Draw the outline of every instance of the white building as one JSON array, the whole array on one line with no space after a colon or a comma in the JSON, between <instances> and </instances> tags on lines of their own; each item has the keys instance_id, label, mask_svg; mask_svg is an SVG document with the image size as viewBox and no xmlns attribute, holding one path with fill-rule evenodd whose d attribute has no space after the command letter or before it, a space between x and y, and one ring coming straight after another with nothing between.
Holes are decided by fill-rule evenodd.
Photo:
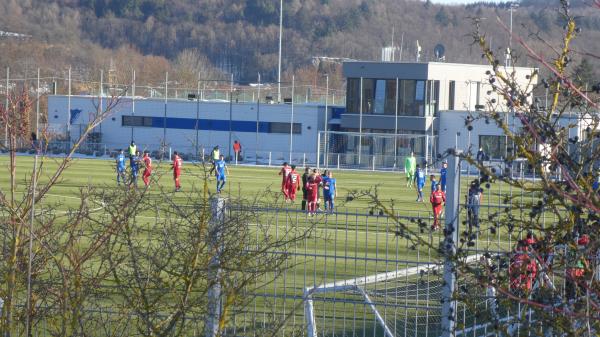
<instances>
[{"instance_id":1,"label":"white building","mask_svg":"<svg viewBox=\"0 0 600 337\"><path fill-rule=\"evenodd\" d=\"M432 162L434 156L448 147L447 138L452 138L451 144L455 143L456 129L464 123L465 114L447 114L442 122L441 117L447 111L455 111L474 112L488 109L490 102L495 99L494 111L507 111L504 101L492 88L489 75L493 70L492 65L484 65L435 62L414 63L410 62L379 62L351 61L343 63L343 73L347 80L346 111L341 115L339 131L349 133L346 135L336 134L329 145L337 147L327 149L328 154L324 162L336 164L337 152L344 154L341 158L352 157L344 162L347 166L394 168L402 167L402 158L412 151L422 161ZM515 67L507 70L514 73L514 79L521 88L532 88L537 82L534 68Z\"/></svg>"},{"instance_id":2,"label":"white building","mask_svg":"<svg viewBox=\"0 0 600 337\"><path fill-rule=\"evenodd\" d=\"M96 142L107 146L110 151L126 147L133 139L141 150L160 151L164 142L166 150L178 151L189 157L204 150L207 155L215 145L219 145L223 154L228 155L233 152L232 145L235 139L242 144L242 152L246 161L255 162L257 154L260 162L266 162L271 158L272 164L290 160L290 148L293 163L314 162L317 150L317 135L319 130L324 130L325 122L325 107L320 105L303 105L213 102L178 99L163 99L123 97L115 106L109 118L103 121L88 138L88 142ZM105 109L110 99L106 97L101 100L95 96L65 96L55 95L48 98L48 113L49 123L63 128L69 124L71 141L77 139L90 118L95 114L100 103Z\"/></svg>"},{"instance_id":3,"label":"white building","mask_svg":"<svg viewBox=\"0 0 600 337\"><path fill-rule=\"evenodd\" d=\"M491 161L500 161L507 157L507 150L510 150L513 146L503 130L491 119L477 118L470 123L472 130L469 130L464 121L470 114L477 116L478 113L473 114L466 111L442 111L440 114L439 145L439 151L443 152L451 148L454 148L465 151L471 151L474 155L478 150L481 147ZM594 125L591 117L582 117L574 113L572 114L564 114L561 118L557 120L557 126L566 128L569 133L567 138L572 138L585 139L585 129ZM505 122L509 129L518 132L523 126L520 119L512 113L508 113L504 116ZM545 145L541 144L537 146L540 151L545 151Z\"/></svg>"}]
</instances>

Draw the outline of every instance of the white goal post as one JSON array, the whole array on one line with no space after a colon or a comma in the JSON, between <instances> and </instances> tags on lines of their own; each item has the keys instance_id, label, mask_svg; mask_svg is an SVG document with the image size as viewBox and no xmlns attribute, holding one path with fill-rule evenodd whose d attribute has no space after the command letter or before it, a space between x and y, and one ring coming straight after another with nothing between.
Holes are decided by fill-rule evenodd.
<instances>
[{"instance_id":1,"label":"white goal post","mask_svg":"<svg viewBox=\"0 0 600 337\"><path fill-rule=\"evenodd\" d=\"M307 330L308 337L318 337L313 302L313 295L320 293L340 292L354 290L361 294L365 302L370 308L375 316L378 323L384 331L386 337L394 337L395 335L386 323L373 302L363 288L364 285L373 284L418 275L423 272L431 270L443 268L443 263L439 262L435 264L427 264L420 266L396 270L394 271L350 279L305 288L303 296ZM477 254L466 257L465 263L471 263L479 260L484 254Z\"/></svg>"}]
</instances>

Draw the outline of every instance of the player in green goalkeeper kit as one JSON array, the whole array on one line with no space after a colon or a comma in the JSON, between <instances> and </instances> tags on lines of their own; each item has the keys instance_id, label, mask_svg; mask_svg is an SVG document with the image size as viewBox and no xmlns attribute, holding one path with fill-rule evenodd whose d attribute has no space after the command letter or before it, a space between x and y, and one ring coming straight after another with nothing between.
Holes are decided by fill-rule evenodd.
<instances>
[{"instance_id":1,"label":"player in green goalkeeper kit","mask_svg":"<svg viewBox=\"0 0 600 337\"><path fill-rule=\"evenodd\" d=\"M404 166L407 182L407 187L408 187L412 188L416 169L416 159L413 152L412 151L410 156L406 157L405 162L405 166Z\"/></svg>"}]
</instances>

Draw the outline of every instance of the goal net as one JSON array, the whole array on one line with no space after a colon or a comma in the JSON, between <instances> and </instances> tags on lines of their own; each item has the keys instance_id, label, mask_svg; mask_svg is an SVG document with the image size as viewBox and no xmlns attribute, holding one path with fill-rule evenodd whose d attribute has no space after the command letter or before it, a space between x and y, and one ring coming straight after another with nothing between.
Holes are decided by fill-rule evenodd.
<instances>
[{"instance_id":1,"label":"goal net","mask_svg":"<svg viewBox=\"0 0 600 337\"><path fill-rule=\"evenodd\" d=\"M360 334L367 336L441 336L441 305L443 281L443 268L441 263L429 263L407 268L310 287L304 290L304 304L307 329L309 337L328 335L349 336ZM468 256L466 262L470 263L479 259L480 255ZM465 312L465 320L473 320L474 314Z\"/></svg>"}]
</instances>

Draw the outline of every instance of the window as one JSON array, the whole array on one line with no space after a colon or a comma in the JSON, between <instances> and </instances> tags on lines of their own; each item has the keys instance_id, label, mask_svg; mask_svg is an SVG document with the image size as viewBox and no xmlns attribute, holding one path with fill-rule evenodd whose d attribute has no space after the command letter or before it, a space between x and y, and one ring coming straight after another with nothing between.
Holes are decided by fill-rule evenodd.
<instances>
[{"instance_id":1,"label":"window","mask_svg":"<svg viewBox=\"0 0 600 337\"><path fill-rule=\"evenodd\" d=\"M387 80L386 83L386 91L385 110L385 114L390 115L395 115L396 113L396 105L397 99L396 80Z\"/></svg>"},{"instance_id":2,"label":"window","mask_svg":"<svg viewBox=\"0 0 600 337\"><path fill-rule=\"evenodd\" d=\"M139 127L152 127L152 117L134 116L129 116L123 115L122 118L122 126Z\"/></svg>"},{"instance_id":3,"label":"window","mask_svg":"<svg viewBox=\"0 0 600 337\"><path fill-rule=\"evenodd\" d=\"M350 113L359 113L360 95L360 78L348 78L347 83L347 111Z\"/></svg>"},{"instance_id":4,"label":"window","mask_svg":"<svg viewBox=\"0 0 600 337\"><path fill-rule=\"evenodd\" d=\"M367 79L363 78L362 81L363 92L363 96L362 101L363 105L362 114L372 114L374 109L375 87L375 79Z\"/></svg>"},{"instance_id":5,"label":"window","mask_svg":"<svg viewBox=\"0 0 600 337\"><path fill-rule=\"evenodd\" d=\"M438 102L439 98L439 81L435 81L431 80L432 81L427 81L426 104L426 116L435 116L439 110L439 106Z\"/></svg>"},{"instance_id":6,"label":"window","mask_svg":"<svg viewBox=\"0 0 600 337\"><path fill-rule=\"evenodd\" d=\"M455 108L455 100L456 82L454 81L449 81L448 100L448 110L454 110Z\"/></svg>"},{"instance_id":7,"label":"window","mask_svg":"<svg viewBox=\"0 0 600 337\"><path fill-rule=\"evenodd\" d=\"M385 105L386 89L386 81L384 80L377 80L375 84L376 84L375 89L375 95L373 113L376 114L383 114L384 112Z\"/></svg>"},{"instance_id":8,"label":"window","mask_svg":"<svg viewBox=\"0 0 600 337\"><path fill-rule=\"evenodd\" d=\"M399 115L410 116L418 116L419 114L416 98L424 95L417 95L417 81L413 80L402 80L401 83L400 106L400 110Z\"/></svg>"},{"instance_id":9,"label":"window","mask_svg":"<svg viewBox=\"0 0 600 337\"><path fill-rule=\"evenodd\" d=\"M481 99L480 101L481 95L481 82L476 82L476 106L480 105L481 103Z\"/></svg>"},{"instance_id":10,"label":"window","mask_svg":"<svg viewBox=\"0 0 600 337\"><path fill-rule=\"evenodd\" d=\"M497 159L506 158L507 148L507 137L503 135L479 135L479 145L490 159Z\"/></svg>"},{"instance_id":11,"label":"window","mask_svg":"<svg viewBox=\"0 0 600 337\"><path fill-rule=\"evenodd\" d=\"M270 122L269 125L269 133L278 133L289 134L290 132L290 123L278 122ZM301 134L301 123L294 123L292 133L295 134Z\"/></svg>"}]
</instances>

